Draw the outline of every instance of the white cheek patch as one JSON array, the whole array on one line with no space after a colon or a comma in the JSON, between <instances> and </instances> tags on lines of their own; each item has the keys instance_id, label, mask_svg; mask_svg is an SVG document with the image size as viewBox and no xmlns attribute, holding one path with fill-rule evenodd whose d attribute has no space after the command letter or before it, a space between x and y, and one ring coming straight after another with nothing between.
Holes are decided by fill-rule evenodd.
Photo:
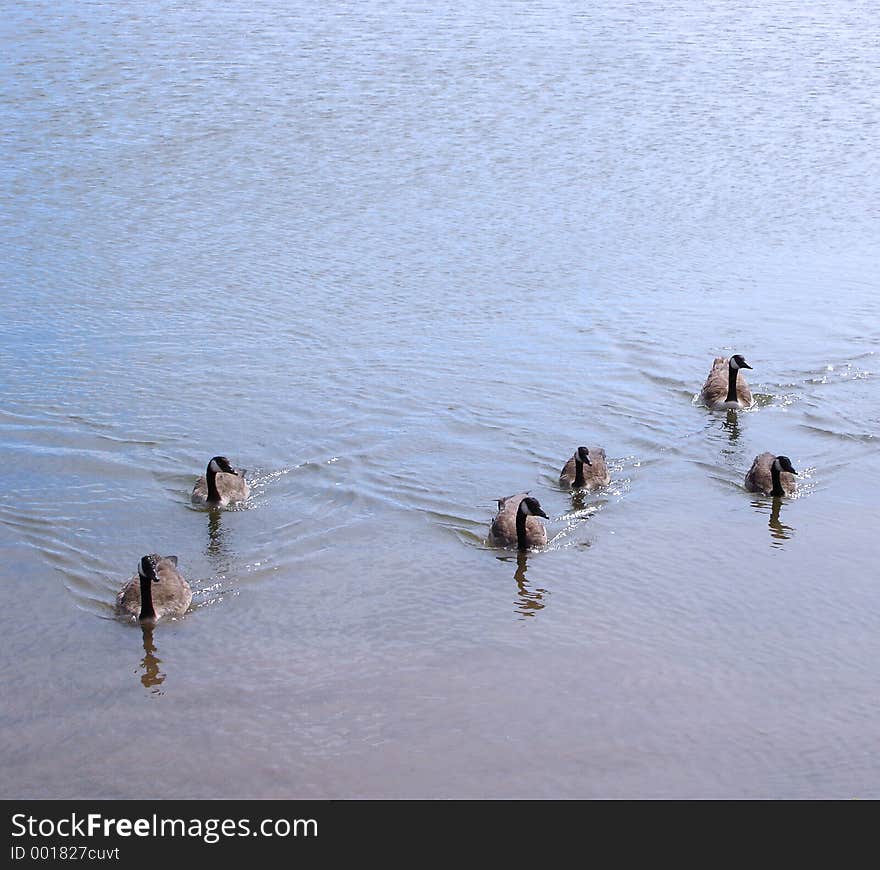
<instances>
[{"instance_id":1,"label":"white cheek patch","mask_svg":"<svg viewBox=\"0 0 880 870\"><path fill-rule=\"evenodd\" d=\"M729 361L729 365L732 369L737 370L740 368L739 364L732 357Z\"/></svg>"},{"instance_id":2,"label":"white cheek patch","mask_svg":"<svg viewBox=\"0 0 880 870\"><path fill-rule=\"evenodd\" d=\"M220 468L218 463L214 460L212 460L209 465L209 468L212 472L217 473L221 472L221 468Z\"/></svg>"}]
</instances>

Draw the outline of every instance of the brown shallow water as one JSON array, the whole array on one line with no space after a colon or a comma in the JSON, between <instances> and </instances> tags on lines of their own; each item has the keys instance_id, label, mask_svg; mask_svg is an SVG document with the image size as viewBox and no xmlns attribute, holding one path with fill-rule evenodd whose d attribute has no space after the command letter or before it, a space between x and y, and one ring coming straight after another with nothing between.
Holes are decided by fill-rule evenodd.
<instances>
[{"instance_id":1,"label":"brown shallow water","mask_svg":"<svg viewBox=\"0 0 880 870\"><path fill-rule=\"evenodd\" d=\"M740 7L603 3L577 15L565 4L473 4L421 13L403 3L239 7L198 4L134 13L125 5L27 6L10 12L4 33L0 330L0 618L3 634L0 760L3 797L879 797L880 597L875 559L878 411L878 58L869 6L764 3ZM190 614L148 633L113 617L114 595L144 552L175 553L196 594ZM548 549L522 557L483 546L496 498L529 488L550 516ZM739 351L749 360L756 408L737 414L707 412L693 401L714 355ZM215 452L247 468L254 492L244 509L216 514L192 508L187 493ZM762 450L788 454L801 474L799 497L778 502L743 491L742 474ZM555 485L560 466L582 442L606 447L613 483L601 492L574 499Z\"/></svg>"}]
</instances>

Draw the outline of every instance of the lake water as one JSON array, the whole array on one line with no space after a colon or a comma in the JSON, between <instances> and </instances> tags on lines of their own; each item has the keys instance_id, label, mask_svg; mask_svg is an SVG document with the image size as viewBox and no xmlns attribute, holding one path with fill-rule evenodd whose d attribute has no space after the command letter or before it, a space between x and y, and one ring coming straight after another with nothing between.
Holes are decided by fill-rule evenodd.
<instances>
[{"instance_id":1,"label":"lake water","mask_svg":"<svg viewBox=\"0 0 880 870\"><path fill-rule=\"evenodd\" d=\"M880 797L880 586L877 569L880 403L880 57L872 2L469 2L428 7L400 2L200 3L7 3L1 31L0 535L2 630L1 788L4 798L417 797ZM115 594L145 553L175 554L196 595L191 613L150 633L113 617ZM496 499L528 488L550 516L548 548L522 557L484 546ZM191 485L216 453L246 468L254 490L244 509L213 514L189 505ZM757 407L742 413L709 412L693 401L716 355L744 354ZM754 455L767 450L788 455L800 473L799 496L779 502L744 492L741 480ZM605 447L614 479L605 490L576 499L556 486L559 469L580 443Z\"/></svg>"}]
</instances>

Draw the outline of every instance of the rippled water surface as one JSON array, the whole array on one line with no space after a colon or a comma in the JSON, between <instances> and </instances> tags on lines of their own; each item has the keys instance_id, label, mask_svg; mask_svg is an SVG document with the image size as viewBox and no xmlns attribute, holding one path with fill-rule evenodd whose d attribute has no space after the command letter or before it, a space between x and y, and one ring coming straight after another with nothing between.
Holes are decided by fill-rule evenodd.
<instances>
[{"instance_id":1,"label":"rippled water surface","mask_svg":"<svg viewBox=\"0 0 880 870\"><path fill-rule=\"evenodd\" d=\"M880 590L877 582L880 283L880 54L873 3L464 2L427 8L400 2L201 3L7 3L2 28L0 208L0 549L2 585L2 791L5 797L880 797ZM145 552L175 553L196 594L191 612L148 633L113 616L115 594ZM548 548L525 556L484 546L496 499L528 488L550 516ZM694 401L715 355L744 353L757 406L747 412L709 412ZM216 453L246 468L254 490L243 509L218 513L192 508L188 491ZM757 452L786 453L800 473L799 496L779 501L744 492L742 478ZM557 486L559 469L580 443L605 447L613 483L596 493L574 497ZM149 758L149 778L137 774L134 758Z\"/></svg>"}]
</instances>

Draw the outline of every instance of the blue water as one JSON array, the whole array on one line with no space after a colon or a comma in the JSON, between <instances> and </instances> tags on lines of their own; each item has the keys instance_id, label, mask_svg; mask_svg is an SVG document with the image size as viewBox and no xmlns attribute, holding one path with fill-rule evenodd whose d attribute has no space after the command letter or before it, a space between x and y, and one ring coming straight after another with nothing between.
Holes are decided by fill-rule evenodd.
<instances>
[{"instance_id":1,"label":"blue water","mask_svg":"<svg viewBox=\"0 0 880 870\"><path fill-rule=\"evenodd\" d=\"M8 3L0 27L0 466L0 610L3 633L0 769L4 797L880 797L875 697L880 681L880 603L872 541L878 527L880 253L880 58L871 3L750 3L466 3L421 7L367 3L166 3L143 9L120 3ZM113 617L114 595L145 552L175 553L196 594L191 613L148 634ZM529 488L549 515L547 549L524 557L484 546L496 499ZM188 491L217 452L247 469L254 493L243 509L218 514L192 509ZM694 400L715 356L744 353L757 406L746 413L708 412ZM752 457L766 450L790 456L799 473L799 496L776 503L741 487ZM613 483L601 492L574 499L555 480L579 443L605 447ZM134 750L152 759L152 778L130 776Z\"/></svg>"}]
</instances>

